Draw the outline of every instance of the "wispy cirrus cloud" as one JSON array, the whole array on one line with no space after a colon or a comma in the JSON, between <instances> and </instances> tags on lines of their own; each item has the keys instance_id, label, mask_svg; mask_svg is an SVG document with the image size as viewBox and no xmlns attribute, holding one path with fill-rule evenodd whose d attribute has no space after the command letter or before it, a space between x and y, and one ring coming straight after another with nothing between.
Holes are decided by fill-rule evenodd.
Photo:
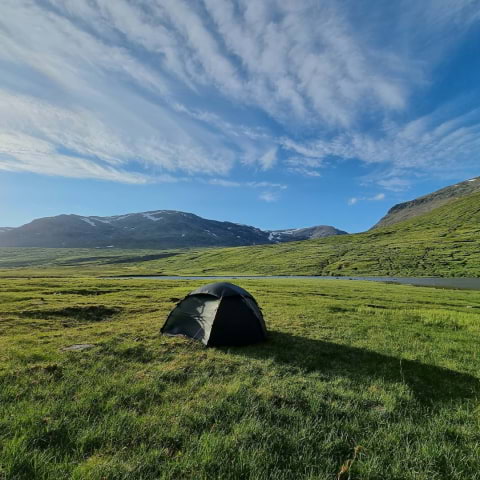
<instances>
[{"instance_id":1,"label":"wispy cirrus cloud","mask_svg":"<svg viewBox=\"0 0 480 480\"><path fill-rule=\"evenodd\" d=\"M267 191L260 193L259 199L268 203L270 203L278 201L280 197L278 193L278 192Z\"/></svg>"},{"instance_id":2,"label":"wispy cirrus cloud","mask_svg":"<svg viewBox=\"0 0 480 480\"><path fill-rule=\"evenodd\" d=\"M0 80L0 169L135 183L175 180L194 175L207 183L234 187L238 182L228 177L236 166L253 178L241 185L251 187L273 172L319 179L323 169L349 158L369 168L362 181L395 191L406 187L420 175L441 175L475 168L480 150L480 119L478 102L463 102L463 108L457 107L458 99L437 102L426 112L416 111L412 97L428 92L438 66L480 21L478 0L403 0L377 9L375 16L358 15L362 2L267 0L261 2L213 0L114 1L100 0L4 0L0 6L0 63L3 71Z\"/></svg>"},{"instance_id":3,"label":"wispy cirrus cloud","mask_svg":"<svg viewBox=\"0 0 480 480\"><path fill-rule=\"evenodd\" d=\"M380 201L385 200L386 196L384 193L380 193L370 197L352 197L348 199L347 204L350 206L356 205L358 202L365 201Z\"/></svg>"},{"instance_id":4,"label":"wispy cirrus cloud","mask_svg":"<svg viewBox=\"0 0 480 480\"><path fill-rule=\"evenodd\" d=\"M418 117L408 122L400 123L391 121L384 124L376 132L349 132L338 135L330 139L319 139L299 144L290 140L283 140L283 147L298 154L286 164L306 168L314 166L321 167L331 158L358 160L374 168L373 172L365 177L364 183L374 183L387 189L398 191L409 187L413 177L425 175L442 175L465 171L478 167L478 156L480 152L480 108L472 109L464 105L445 105L429 114Z\"/></svg>"},{"instance_id":5,"label":"wispy cirrus cloud","mask_svg":"<svg viewBox=\"0 0 480 480\"><path fill-rule=\"evenodd\" d=\"M287 189L287 185L278 183L267 182L263 181L257 181L245 182L235 181L217 178L208 180L208 184L215 185L225 187L229 187L238 188L242 187L255 188L269 188L283 190Z\"/></svg>"},{"instance_id":6,"label":"wispy cirrus cloud","mask_svg":"<svg viewBox=\"0 0 480 480\"><path fill-rule=\"evenodd\" d=\"M308 156L307 152L302 148L293 148L294 151L298 153L303 153L304 156L298 155L290 157L286 159L285 163L289 171L307 177L320 177L321 175L320 170L325 167L325 159L322 157Z\"/></svg>"}]
</instances>

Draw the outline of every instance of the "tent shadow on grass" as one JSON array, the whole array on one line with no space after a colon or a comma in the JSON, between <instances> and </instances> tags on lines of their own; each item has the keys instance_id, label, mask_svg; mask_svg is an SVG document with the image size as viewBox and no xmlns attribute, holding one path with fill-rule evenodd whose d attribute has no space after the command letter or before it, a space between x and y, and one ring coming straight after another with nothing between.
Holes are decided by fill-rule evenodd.
<instances>
[{"instance_id":1,"label":"tent shadow on grass","mask_svg":"<svg viewBox=\"0 0 480 480\"><path fill-rule=\"evenodd\" d=\"M397 358L361 348L338 344L321 340L313 339L276 331L270 331L268 342L253 346L235 349L235 353L245 357L260 359L273 359L277 362L299 368L308 372L316 371L328 377L339 376L346 377L355 382L365 382L377 378L393 383L404 383L408 385L417 400L425 404L432 405L439 402L471 398L480 395L480 380L471 375L416 361Z\"/></svg>"}]
</instances>

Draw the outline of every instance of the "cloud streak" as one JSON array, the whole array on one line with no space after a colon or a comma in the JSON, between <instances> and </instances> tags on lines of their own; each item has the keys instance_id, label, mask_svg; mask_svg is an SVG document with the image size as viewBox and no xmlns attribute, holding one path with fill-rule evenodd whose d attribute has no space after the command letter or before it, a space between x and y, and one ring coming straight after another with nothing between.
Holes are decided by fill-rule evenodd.
<instances>
[{"instance_id":1,"label":"cloud streak","mask_svg":"<svg viewBox=\"0 0 480 480\"><path fill-rule=\"evenodd\" d=\"M219 186L230 188L245 188L243 187L252 188L272 188L281 190L285 190L287 187L287 185L278 183L267 182L263 181L257 182L242 182L215 178L208 181L209 184Z\"/></svg>"},{"instance_id":2,"label":"cloud streak","mask_svg":"<svg viewBox=\"0 0 480 480\"><path fill-rule=\"evenodd\" d=\"M442 176L456 172L460 174L464 171L478 167L478 155L480 151L480 108L471 109L461 104L456 106L448 105L441 107L429 114L404 123L392 122L385 123L381 129L373 133L347 132L329 139L320 139L299 144L287 139L283 141L283 147L298 155L286 162L292 166L306 168L313 166L320 167L330 159L359 160L375 170L364 178L364 184L373 183L390 190L396 191L408 188L413 175L418 176L430 174Z\"/></svg>"},{"instance_id":3,"label":"cloud streak","mask_svg":"<svg viewBox=\"0 0 480 480\"><path fill-rule=\"evenodd\" d=\"M267 0L261 2L213 0L194 1L172 0L130 2L126 0L4 0L0 6L0 65L0 169L132 183L143 183L197 178L209 185L259 187L272 171L316 181L322 177L322 170L347 159L362 163L370 170L362 182L393 190L405 189L417 176L473 169L480 150L480 113L468 102L458 109L458 98L420 113L412 107L412 97L428 90L436 67L480 20L478 2L471 0L427 0L423 2L400 0L377 16L357 16L358 2ZM228 178L236 167L253 180L241 183ZM263 188L282 190L268 181ZM269 191L262 200L276 196Z\"/></svg>"},{"instance_id":4,"label":"cloud streak","mask_svg":"<svg viewBox=\"0 0 480 480\"><path fill-rule=\"evenodd\" d=\"M356 205L358 202L363 201L383 201L386 197L385 193L380 193L371 197L352 197L348 199L347 204L350 206Z\"/></svg>"},{"instance_id":5,"label":"cloud streak","mask_svg":"<svg viewBox=\"0 0 480 480\"><path fill-rule=\"evenodd\" d=\"M265 202L270 203L275 202L279 200L279 194L276 192L267 191L260 194L259 199Z\"/></svg>"}]
</instances>

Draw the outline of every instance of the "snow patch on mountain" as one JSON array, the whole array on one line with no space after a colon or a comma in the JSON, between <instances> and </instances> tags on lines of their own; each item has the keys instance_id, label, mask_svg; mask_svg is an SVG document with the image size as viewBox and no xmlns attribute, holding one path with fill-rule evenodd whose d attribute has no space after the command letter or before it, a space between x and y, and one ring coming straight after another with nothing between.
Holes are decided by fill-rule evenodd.
<instances>
[{"instance_id":1,"label":"snow patch on mountain","mask_svg":"<svg viewBox=\"0 0 480 480\"><path fill-rule=\"evenodd\" d=\"M148 213L143 213L141 214L143 217L155 222L163 219L163 217L154 217L152 214ZM157 213L156 211L155 213Z\"/></svg>"},{"instance_id":2,"label":"snow patch on mountain","mask_svg":"<svg viewBox=\"0 0 480 480\"><path fill-rule=\"evenodd\" d=\"M86 223L94 227L98 226L90 219L85 217L80 217L80 219L84 221Z\"/></svg>"},{"instance_id":3,"label":"snow patch on mountain","mask_svg":"<svg viewBox=\"0 0 480 480\"><path fill-rule=\"evenodd\" d=\"M93 218L95 221L100 222L106 224L111 224L111 220L106 218L112 218L110 217L90 217Z\"/></svg>"},{"instance_id":4,"label":"snow patch on mountain","mask_svg":"<svg viewBox=\"0 0 480 480\"><path fill-rule=\"evenodd\" d=\"M111 219L111 221L117 221L122 220L128 218L133 215L136 215L134 214L128 214L124 215L120 215L120 216L107 217Z\"/></svg>"}]
</instances>

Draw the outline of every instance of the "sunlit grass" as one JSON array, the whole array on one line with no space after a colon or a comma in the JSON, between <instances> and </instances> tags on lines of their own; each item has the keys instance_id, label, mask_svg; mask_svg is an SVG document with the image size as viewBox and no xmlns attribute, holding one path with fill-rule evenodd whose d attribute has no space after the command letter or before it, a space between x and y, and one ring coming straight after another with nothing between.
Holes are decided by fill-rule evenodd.
<instances>
[{"instance_id":1,"label":"sunlit grass","mask_svg":"<svg viewBox=\"0 0 480 480\"><path fill-rule=\"evenodd\" d=\"M177 281L103 280L87 278L3 279L0 294L0 478L13 479L262 479L334 479L343 467L347 469L341 478L450 479L477 478L480 469L479 404L479 352L480 293L341 281L236 281L255 295L263 309L270 334L266 344L240 348L207 349L197 342L159 336L159 328L177 300L202 282ZM62 349L74 344L93 344L91 349L69 352Z\"/></svg>"}]
</instances>

